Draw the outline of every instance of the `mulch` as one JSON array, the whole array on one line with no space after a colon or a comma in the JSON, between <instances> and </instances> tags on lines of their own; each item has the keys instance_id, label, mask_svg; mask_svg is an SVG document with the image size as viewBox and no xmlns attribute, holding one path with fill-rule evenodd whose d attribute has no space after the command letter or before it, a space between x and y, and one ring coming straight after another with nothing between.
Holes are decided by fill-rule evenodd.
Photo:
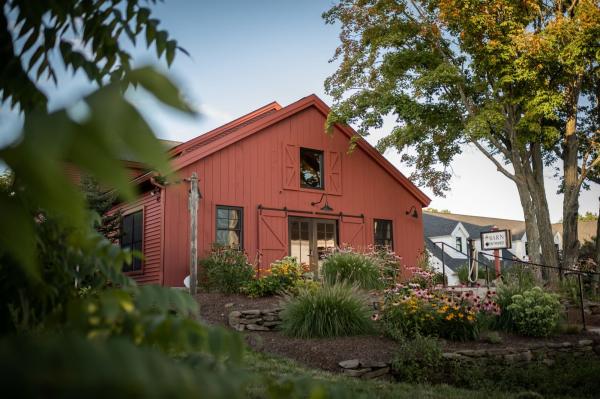
<instances>
[{"instance_id":1,"label":"mulch","mask_svg":"<svg viewBox=\"0 0 600 399\"><path fill-rule=\"evenodd\" d=\"M293 359L310 367L333 371L339 371L338 362L356 358L364 361L383 362L390 361L398 345L395 341L383 336L374 335L346 337L311 339L302 339L289 337L280 332L254 332L246 331L242 333L246 341L253 349L284 357ZM208 324L227 326L227 317L230 312L235 310L266 309L279 307L281 299L277 297L251 298L241 295L226 295L219 293L199 293L196 297L200 305L200 315ZM549 342L576 342L582 339L598 338L598 336L590 333L582 332L578 334L558 335L547 338L530 338L499 332L503 342L499 344L494 344L482 341L456 342L450 341L442 341L444 350L449 352L468 349L497 349L505 347L518 348L527 347L533 343Z\"/></svg>"}]
</instances>

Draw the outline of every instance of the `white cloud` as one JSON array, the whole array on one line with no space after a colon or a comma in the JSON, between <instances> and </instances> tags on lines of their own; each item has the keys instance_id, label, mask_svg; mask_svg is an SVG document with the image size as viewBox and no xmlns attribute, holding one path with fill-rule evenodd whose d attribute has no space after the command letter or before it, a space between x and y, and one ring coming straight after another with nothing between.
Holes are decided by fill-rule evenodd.
<instances>
[{"instance_id":1,"label":"white cloud","mask_svg":"<svg viewBox=\"0 0 600 399\"><path fill-rule=\"evenodd\" d=\"M198 112L202 115L200 116L205 116L218 122L225 123L230 121L234 118L229 112L221 110L219 108L209 104L203 104L198 107Z\"/></svg>"}]
</instances>

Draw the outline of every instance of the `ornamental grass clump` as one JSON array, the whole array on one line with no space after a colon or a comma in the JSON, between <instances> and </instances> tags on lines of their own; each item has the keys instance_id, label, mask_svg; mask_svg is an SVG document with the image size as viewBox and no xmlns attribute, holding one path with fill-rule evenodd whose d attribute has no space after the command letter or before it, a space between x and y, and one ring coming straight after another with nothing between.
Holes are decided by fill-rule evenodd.
<instances>
[{"instance_id":1,"label":"ornamental grass clump","mask_svg":"<svg viewBox=\"0 0 600 399\"><path fill-rule=\"evenodd\" d=\"M508 306L508 311L514 324L514 328L519 334L530 336L543 337L551 335L557 328L561 313L561 305L558 298L558 295L544 292L540 287L536 287L525 291L521 294L512 296L512 304Z\"/></svg>"},{"instance_id":2,"label":"ornamental grass clump","mask_svg":"<svg viewBox=\"0 0 600 399\"><path fill-rule=\"evenodd\" d=\"M361 335L372 331L371 312L366 295L355 286L341 283L330 285L326 284L316 289L301 289L298 295L286 297L281 315L283 332L290 336L303 338L335 337L340 336Z\"/></svg>"},{"instance_id":3,"label":"ornamental grass clump","mask_svg":"<svg viewBox=\"0 0 600 399\"><path fill-rule=\"evenodd\" d=\"M332 285L338 282L343 282L356 285L363 289L377 289L383 287L382 276L379 263L376 258L365 254L344 250L332 253L324 260L321 270L322 275L325 282Z\"/></svg>"}]
</instances>

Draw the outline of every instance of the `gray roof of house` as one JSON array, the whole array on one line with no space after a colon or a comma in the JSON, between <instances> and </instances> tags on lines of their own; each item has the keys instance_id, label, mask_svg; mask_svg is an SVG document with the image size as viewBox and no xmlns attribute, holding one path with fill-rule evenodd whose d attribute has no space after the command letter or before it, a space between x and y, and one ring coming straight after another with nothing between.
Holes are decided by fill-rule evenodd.
<instances>
[{"instance_id":1,"label":"gray roof of house","mask_svg":"<svg viewBox=\"0 0 600 399\"><path fill-rule=\"evenodd\" d=\"M480 239L480 232L490 231L493 225L486 225L482 226L450 219L433 215L428 213L423 213L424 237L426 247L432 255L441 260L442 260L442 245L437 245L429 238L434 237L451 235L452 231L456 228L457 224L461 223L467 231L471 239ZM444 264L455 272L460 266L467 264L467 259L456 259L447 254L443 256ZM493 266L493 259L488 259L481 251L478 255L478 261L483 265ZM504 258L510 259L514 256L507 250L501 250L500 256ZM462 251L466 255L466 249Z\"/></svg>"}]
</instances>

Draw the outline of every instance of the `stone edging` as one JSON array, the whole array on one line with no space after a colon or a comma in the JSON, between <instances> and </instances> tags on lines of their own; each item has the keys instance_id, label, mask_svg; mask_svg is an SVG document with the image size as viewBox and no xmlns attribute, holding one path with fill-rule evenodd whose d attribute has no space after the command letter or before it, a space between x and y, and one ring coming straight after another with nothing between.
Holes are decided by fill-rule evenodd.
<instances>
[{"instance_id":1,"label":"stone edging","mask_svg":"<svg viewBox=\"0 0 600 399\"><path fill-rule=\"evenodd\" d=\"M229 312L228 321L229 326L238 331L250 330L251 331L268 331L277 330L281 323L280 313L282 309L280 308L275 308L271 309L259 309L236 311Z\"/></svg>"},{"instance_id":2,"label":"stone edging","mask_svg":"<svg viewBox=\"0 0 600 399\"><path fill-rule=\"evenodd\" d=\"M463 350L452 352L446 352L442 354L444 361L467 362L503 362L512 364L527 363L534 361L540 361L548 365L554 364L557 356L567 354L575 357L592 356L600 356L600 336L599 339L583 339L576 342L554 342L533 344L526 348L513 348L509 347L492 349L470 350ZM338 362L342 374L352 377L369 379L373 378L384 377L391 373L390 362L371 362L352 359Z\"/></svg>"}]
</instances>

